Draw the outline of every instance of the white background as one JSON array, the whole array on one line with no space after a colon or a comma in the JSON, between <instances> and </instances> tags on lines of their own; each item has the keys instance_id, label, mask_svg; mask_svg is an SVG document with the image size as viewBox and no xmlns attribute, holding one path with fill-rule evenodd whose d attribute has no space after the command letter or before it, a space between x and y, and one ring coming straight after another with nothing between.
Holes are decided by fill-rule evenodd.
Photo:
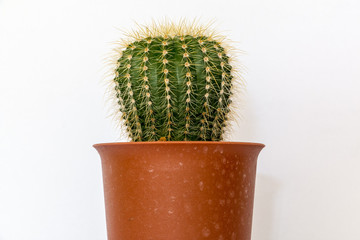
<instances>
[{"instance_id":1,"label":"white background","mask_svg":"<svg viewBox=\"0 0 360 240\"><path fill-rule=\"evenodd\" d=\"M133 20L143 23L163 17L202 17L205 23L208 19L217 19L217 27L235 41L235 46L247 52L239 58L246 67L247 94L245 107L242 111L243 118L230 140L262 142L267 145L259 157L253 232L253 240L360 240L360 9L360 2L356 0L291 0L197 1L193 0L99 1L0 0L0 240L102 240L106 238L100 159L91 144L118 140L117 134L105 110L103 78L103 60L112 47L110 43L122 36L117 28L129 29L134 26Z\"/></svg>"}]
</instances>

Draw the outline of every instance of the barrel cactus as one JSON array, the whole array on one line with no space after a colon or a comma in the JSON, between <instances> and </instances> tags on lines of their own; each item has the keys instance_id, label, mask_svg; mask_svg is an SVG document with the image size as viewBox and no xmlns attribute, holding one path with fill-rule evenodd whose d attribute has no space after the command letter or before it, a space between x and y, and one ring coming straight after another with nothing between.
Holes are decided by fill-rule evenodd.
<instances>
[{"instance_id":1,"label":"barrel cactus","mask_svg":"<svg viewBox=\"0 0 360 240\"><path fill-rule=\"evenodd\" d=\"M231 98L233 91L234 72L231 65L229 56L220 39L203 27L181 22L177 24L169 23L155 24L149 27L144 27L133 34L120 51L121 55L116 60L115 75L112 81L114 85L112 90L116 96L117 108L126 127L128 134L132 141L156 141L160 140L173 141L219 141L223 139L223 134L229 117Z\"/></svg>"}]
</instances>

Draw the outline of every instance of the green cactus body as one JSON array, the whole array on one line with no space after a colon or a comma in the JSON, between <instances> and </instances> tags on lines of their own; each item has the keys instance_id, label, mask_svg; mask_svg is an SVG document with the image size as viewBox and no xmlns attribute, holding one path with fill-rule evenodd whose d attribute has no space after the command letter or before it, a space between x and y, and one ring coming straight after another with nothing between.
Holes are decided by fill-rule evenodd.
<instances>
[{"instance_id":1,"label":"green cactus body","mask_svg":"<svg viewBox=\"0 0 360 240\"><path fill-rule=\"evenodd\" d=\"M216 41L204 36L176 35L171 37L161 36L143 38L128 45L118 60L115 79L117 100L130 137L134 141L156 141L164 138L168 141L218 141L222 140L229 108L233 77L231 73L232 68L229 63L229 58L226 54L223 47Z\"/></svg>"}]
</instances>

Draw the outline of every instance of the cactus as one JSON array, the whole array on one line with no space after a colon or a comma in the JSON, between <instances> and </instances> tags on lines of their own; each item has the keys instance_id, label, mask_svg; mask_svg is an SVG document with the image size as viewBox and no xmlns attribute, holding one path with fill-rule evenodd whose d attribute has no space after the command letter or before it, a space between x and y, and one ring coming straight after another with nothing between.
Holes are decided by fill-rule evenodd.
<instances>
[{"instance_id":1,"label":"cactus","mask_svg":"<svg viewBox=\"0 0 360 240\"><path fill-rule=\"evenodd\" d=\"M170 23L171 27L157 26L137 33L135 40L128 42L117 61L114 78L116 98L130 138L134 141L156 141L160 140L175 141L219 141L223 139L224 128L226 127L231 99L234 74L232 72L232 67L229 63L229 57L220 42L212 35L205 35L206 31L180 25L175 27Z\"/></svg>"}]
</instances>

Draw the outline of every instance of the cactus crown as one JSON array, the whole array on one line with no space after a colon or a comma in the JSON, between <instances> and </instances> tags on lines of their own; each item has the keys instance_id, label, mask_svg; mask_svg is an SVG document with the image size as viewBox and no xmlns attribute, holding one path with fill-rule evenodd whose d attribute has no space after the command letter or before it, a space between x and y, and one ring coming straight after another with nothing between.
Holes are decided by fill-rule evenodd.
<instances>
[{"instance_id":1,"label":"cactus crown","mask_svg":"<svg viewBox=\"0 0 360 240\"><path fill-rule=\"evenodd\" d=\"M223 139L224 128L226 127L231 99L234 75L229 61L229 57L221 43L222 39L207 31L206 27L193 26L183 22L178 24L155 24L151 27L145 27L132 35L132 39L126 43L116 61L115 77L112 79L119 111L127 129L128 134L132 141L155 141L159 140L176 141L219 141Z\"/></svg>"}]
</instances>

